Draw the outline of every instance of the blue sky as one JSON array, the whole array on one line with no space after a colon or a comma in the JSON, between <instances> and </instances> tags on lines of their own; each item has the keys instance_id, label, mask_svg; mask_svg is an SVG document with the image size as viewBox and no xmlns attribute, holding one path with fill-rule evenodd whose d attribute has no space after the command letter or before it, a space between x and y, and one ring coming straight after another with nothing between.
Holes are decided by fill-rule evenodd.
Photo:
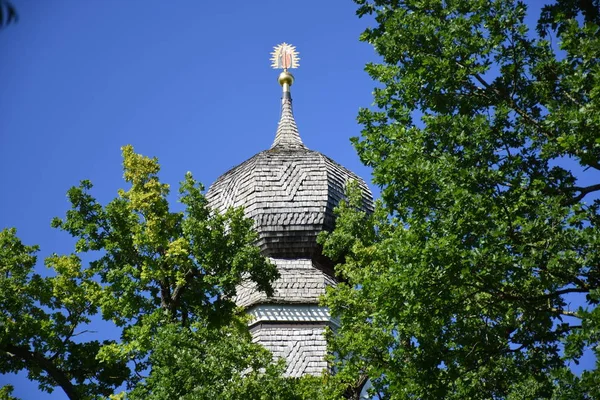
<instances>
[{"instance_id":1,"label":"blue sky","mask_svg":"<svg viewBox=\"0 0 600 400\"><path fill-rule=\"evenodd\" d=\"M253 1L152 1L12 0L20 16L19 22L0 31L0 174L2 187L0 198L0 228L15 226L24 243L41 245L40 260L53 252L71 253L73 242L66 234L50 228L51 217L63 216L68 207L65 191L85 178L95 183L94 193L103 204L116 196L117 189L123 186L120 147L131 143L139 153L158 157L163 167L161 178L175 189L187 170L207 186L221 174L272 144L279 116L281 89L276 80L278 73L269 67L271 47L284 41L296 45L301 59L292 91L296 121L306 146L322 152L370 181L370 170L361 165L348 139L361 133L356 121L358 108L371 105L373 83L363 70L365 62L377 60L372 47L357 40L369 21L356 18L355 7L351 0ZM0 384L13 383L17 397L66 399L60 389L51 395L42 395L21 375L0 376Z\"/></svg>"}]
</instances>

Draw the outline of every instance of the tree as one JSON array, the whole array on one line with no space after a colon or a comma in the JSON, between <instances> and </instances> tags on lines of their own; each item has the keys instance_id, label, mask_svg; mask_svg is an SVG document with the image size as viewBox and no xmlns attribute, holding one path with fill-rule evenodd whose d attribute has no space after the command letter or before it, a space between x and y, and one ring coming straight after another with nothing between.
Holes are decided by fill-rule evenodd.
<instances>
[{"instance_id":1,"label":"tree","mask_svg":"<svg viewBox=\"0 0 600 400\"><path fill-rule=\"evenodd\" d=\"M5 26L18 21L18 15L15 8L10 1L6 0L0 0L0 30Z\"/></svg>"},{"instance_id":2,"label":"tree","mask_svg":"<svg viewBox=\"0 0 600 400\"><path fill-rule=\"evenodd\" d=\"M600 247L598 183L600 152L600 10L598 1L559 0L542 8L535 32L524 23L528 6L513 0L357 0L359 16L374 15L375 26L366 30L360 39L373 45L383 62L368 64L366 70L378 84L374 93L376 109L361 109L362 137L352 139L363 163L373 168L374 183L380 186L382 197L373 216L363 213L357 200L341 205L335 231L323 239L325 253L340 261L336 271L345 282L328 292L324 303L341 319L341 327L330 343L338 358L339 377L352 387L360 377L369 376L376 392L385 399L461 399L600 398L599 363L578 375L569 369L587 350L600 359ZM583 173L594 173L595 182L584 183Z\"/></svg>"},{"instance_id":3,"label":"tree","mask_svg":"<svg viewBox=\"0 0 600 400\"><path fill-rule=\"evenodd\" d=\"M272 293L271 283L277 276L276 267L265 259L254 245L256 235L241 209L231 209L223 214L211 212L200 186L188 172L179 189L183 212L171 211L168 203L169 185L160 182L158 161L135 153L130 145L123 148L124 179L130 186L128 190L120 190L116 198L103 207L90 193L93 185L87 180L67 191L71 207L64 219L55 218L51 224L76 238L75 254L52 255L44 261L54 274L46 278L34 272L38 247L23 245L12 228L0 231L0 352L0 373L27 370L29 378L38 382L40 389L50 392L60 386L70 399L113 398L177 399L300 398L295 392L303 384L282 378L283 365L272 362L272 355L259 345L252 343L243 314L233 303L236 286L246 280L253 281L261 291ZM99 341L87 328L99 315L120 330L120 339ZM0 393L10 399L12 387L5 387ZM124 386L127 390L118 395L115 390Z\"/></svg>"}]
</instances>

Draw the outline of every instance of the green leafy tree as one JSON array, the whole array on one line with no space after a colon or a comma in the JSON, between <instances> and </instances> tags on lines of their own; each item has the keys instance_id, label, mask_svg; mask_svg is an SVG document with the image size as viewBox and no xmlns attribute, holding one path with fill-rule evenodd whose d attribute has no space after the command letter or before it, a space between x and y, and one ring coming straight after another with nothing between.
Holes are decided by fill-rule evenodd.
<instances>
[{"instance_id":1,"label":"green leafy tree","mask_svg":"<svg viewBox=\"0 0 600 400\"><path fill-rule=\"evenodd\" d=\"M91 183L86 181L68 191L72 207L63 219L54 219L52 224L77 238L75 253L68 255L51 255L44 262L53 272L47 277L34 273L37 247L23 245L12 228L0 231L0 373L27 371L30 379L38 382L40 389L50 392L57 387L61 387L70 399L112 398L191 399L293 399L308 391L300 382L282 378L283 365L273 362L271 354L251 340L243 314L233 303L236 286L247 280L253 281L262 292L272 293L271 283L277 276L276 267L265 259L254 245L256 239L251 220L245 218L241 209L231 209L223 214L211 212L200 186L188 172L179 189L183 212L171 211L168 203L169 185L160 182L158 161L135 153L130 145L123 148L124 179L131 186L126 190L119 190L118 197L103 206L90 194ZM121 339L98 341L87 328L96 314L115 325ZM2 388L2 398L10 398L12 388Z\"/></svg>"},{"instance_id":2,"label":"green leafy tree","mask_svg":"<svg viewBox=\"0 0 600 400\"><path fill-rule=\"evenodd\" d=\"M13 396L12 395L13 390L14 392L14 387L11 385L6 385L1 388L0 389L0 400L15 400L17 399Z\"/></svg>"},{"instance_id":3,"label":"green leafy tree","mask_svg":"<svg viewBox=\"0 0 600 400\"><path fill-rule=\"evenodd\" d=\"M362 161L373 168L374 182L381 187L382 198L372 216L362 212L356 199L340 207L336 230L324 239L325 252L340 261L336 271L345 282L328 292L325 302L341 320L341 328L330 340L338 360L339 377L352 388L367 375L382 399L525 399L542 398L583 399L600 398L600 374L597 367L600 354L600 229L598 171L600 167L600 13L598 1L559 0L543 7L535 31L525 25L526 4L511 0L357 0L359 16L372 15L376 24L363 33L362 40L373 45L383 62L367 65L367 71L376 82L374 109L361 109L362 138L353 139ZM587 351L596 354L596 364L577 376L569 367ZM583 171L597 180L583 184L579 178Z\"/></svg>"}]
</instances>

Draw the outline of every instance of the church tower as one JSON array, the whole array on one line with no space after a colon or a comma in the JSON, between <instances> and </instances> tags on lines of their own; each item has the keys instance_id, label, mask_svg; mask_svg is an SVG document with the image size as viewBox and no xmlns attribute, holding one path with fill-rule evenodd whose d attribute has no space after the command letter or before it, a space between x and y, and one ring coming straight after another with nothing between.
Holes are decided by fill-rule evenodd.
<instances>
[{"instance_id":1,"label":"church tower","mask_svg":"<svg viewBox=\"0 0 600 400\"><path fill-rule=\"evenodd\" d=\"M283 69L278 80L283 89L281 113L274 140L270 148L259 153L220 176L208 190L207 197L212 208L223 212L230 207L244 207L246 217L254 219L259 238L257 244L264 255L276 264L281 277L274 282L274 294L270 298L250 285L239 286L236 304L244 307L251 316L250 330L254 340L267 348L277 357L285 358L287 363L286 375L296 377L307 374L318 375L328 368L325 358L327 352L324 332L327 325L335 330L336 322L325 307L319 306L319 298L328 286L336 284L331 260L322 255L315 238L323 230L331 231L334 227L334 209L344 196L346 186L351 181L356 181L362 191L364 208L372 210L373 200L369 188L361 178L321 153L308 149L303 143L292 112L291 88L295 77L287 70L297 67L299 58L294 46L284 43L274 48L272 63L273 68Z\"/></svg>"}]
</instances>

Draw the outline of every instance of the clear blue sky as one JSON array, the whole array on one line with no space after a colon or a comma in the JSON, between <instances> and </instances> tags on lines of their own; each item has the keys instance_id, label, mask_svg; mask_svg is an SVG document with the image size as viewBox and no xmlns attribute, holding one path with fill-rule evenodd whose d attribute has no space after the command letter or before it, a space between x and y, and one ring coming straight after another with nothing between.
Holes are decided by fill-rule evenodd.
<instances>
[{"instance_id":1,"label":"clear blue sky","mask_svg":"<svg viewBox=\"0 0 600 400\"><path fill-rule=\"evenodd\" d=\"M85 178L95 183L94 194L104 203L112 199L123 185L120 146L131 143L139 153L158 157L163 167L161 178L175 189L187 170L208 187L219 175L272 144L279 116L281 90L276 80L278 73L269 67L271 47L284 41L296 45L301 59L292 91L296 121L306 146L322 152L370 181L370 171L361 164L348 139L361 131L355 120L359 107L371 105L373 83L363 70L365 62L377 59L371 47L357 40L368 23L355 17L355 5L349 0L256 1L146 0L115 0L93 1L71 0L13 0L21 20L0 32L0 180L0 228L15 226L24 243L41 245L40 260L53 252L64 253L72 252L72 242L66 234L49 228L52 216L63 216L68 207L65 191ZM9 382L16 386L15 394L25 399L66 399L60 388L51 395L43 395L23 375L0 376L0 386Z\"/></svg>"}]
</instances>

